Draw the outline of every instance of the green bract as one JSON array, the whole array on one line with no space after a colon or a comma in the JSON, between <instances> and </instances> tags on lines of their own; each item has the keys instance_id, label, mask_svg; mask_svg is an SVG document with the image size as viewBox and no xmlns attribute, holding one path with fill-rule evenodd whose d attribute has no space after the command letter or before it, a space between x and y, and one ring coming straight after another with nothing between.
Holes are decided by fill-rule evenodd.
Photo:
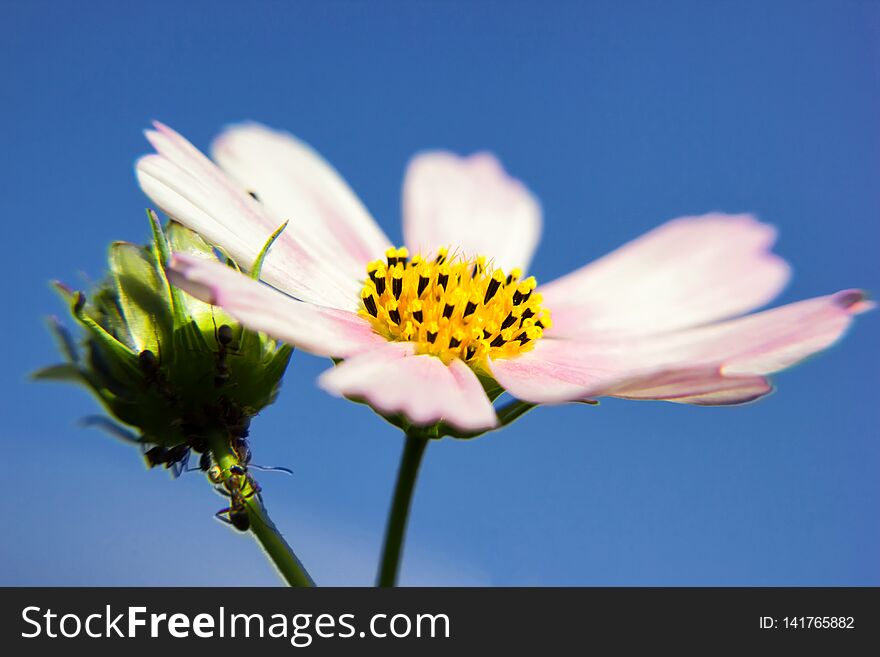
<instances>
[{"instance_id":1,"label":"green bract","mask_svg":"<svg viewBox=\"0 0 880 657\"><path fill-rule=\"evenodd\" d=\"M154 240L147 248L119 241L110 246L109 269L106 280L87 296L55 283L77 322L86 330L81 350L57 321L53 326L68 362L43 369L35 374L36 379L71 381L86 385L115 419L138 430L140 443L151 444L185 455L187 448L205 451L199 440L211 431L224 430L230 435L245 435L249 419L274 401L293 349L256 332L244 329L218 307L208 305L169 285L164 266L173 251L217 260L214 250L195 233L171 221L163 231L154 213L150 213Z\"/></svg>"}]
</instances>

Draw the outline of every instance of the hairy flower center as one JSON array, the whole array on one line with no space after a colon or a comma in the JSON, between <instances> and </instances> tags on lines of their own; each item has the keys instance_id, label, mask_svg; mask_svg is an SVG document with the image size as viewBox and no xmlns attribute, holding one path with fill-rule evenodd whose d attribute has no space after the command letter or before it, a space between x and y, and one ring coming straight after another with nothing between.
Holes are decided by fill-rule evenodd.
<instances>
[{"instance_id":1,"label":"hairy flower center","mask_svg":"<svg viewBox=\"0 0 880 657\"><path fill-rule=\"evenodd\" d=\"M436 258L429 261L416 254L410 261L407 248L391 248L386 253L387 259L371 262L367 268L368 277L361 293L362 309L358 312L372 323L375 331L391 340L416 343L418 353L435 355L447 362L458 358L472 365L484 364L487 358L507 358L529 350L550 324L549 312L541 306L541 295L534 293L536 282L533 276L520 281L522 271L515 269L507 274L488 265L485 257L467 258L449 255L447 248L440 249Z\"/></svg>"}]
</instances>

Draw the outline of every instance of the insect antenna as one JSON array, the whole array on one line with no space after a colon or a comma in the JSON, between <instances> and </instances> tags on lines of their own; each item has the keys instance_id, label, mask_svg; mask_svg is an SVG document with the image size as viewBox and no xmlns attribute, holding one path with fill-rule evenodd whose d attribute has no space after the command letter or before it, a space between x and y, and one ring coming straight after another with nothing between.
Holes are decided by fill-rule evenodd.
<instances>
[{"instance_id":1,"label":"insect antenna","mask_svg":"<svg viewBox=\"0 0 880 657\"><path fill-rule=\"evenodd\" d=\"M293 476L294 473L292 469L286 467L280 466L264 466L251 463L247 466L260 471L269 472L277 472Z\"/></svg>"}]
</instances>

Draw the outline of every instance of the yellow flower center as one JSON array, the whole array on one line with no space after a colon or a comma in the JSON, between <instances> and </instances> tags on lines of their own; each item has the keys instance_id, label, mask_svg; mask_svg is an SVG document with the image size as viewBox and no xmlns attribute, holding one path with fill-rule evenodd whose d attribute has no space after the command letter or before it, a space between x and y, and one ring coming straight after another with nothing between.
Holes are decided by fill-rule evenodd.
<instances>
[{"instance_id":1,"label":"yellow flower center","mask_svg":"<svg viewBox=\"0 0 880 657\"><path fill-rule=\"evenodd\" d=\"M429 261L416 254L410 261L407 248L391 248L386 253L387 259L371 262L366 269L368 275L361 293L362 307L358 313L370 321L375 331L390 340L416 343L418 353L434 355L448 362L457 358L473 366L483 366L488 358L509 358L529 350L550 324L549 312L541 306L541 295L534 292L536 285L534 276L521 280L522 271L515 269L508 274L489 265L483 256L471 259L459 256L450 256L447 248L441 248L436 258Z\"/></svg>"}]
</instances>

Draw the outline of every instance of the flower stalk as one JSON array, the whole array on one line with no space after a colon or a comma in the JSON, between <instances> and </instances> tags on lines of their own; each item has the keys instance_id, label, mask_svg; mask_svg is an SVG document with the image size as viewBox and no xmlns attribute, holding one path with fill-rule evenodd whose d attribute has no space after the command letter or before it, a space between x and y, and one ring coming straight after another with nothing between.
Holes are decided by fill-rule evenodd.
<instances>
[{"instance_id":1,"label":"flower stalk","mask_svg":"<svg viewBox=\"0 0 880 657\"><path fill-rule=\"evenodd\" d=\"M414 490L423 456L430 438L420 433L410 431L405 434L404 447L399 468L384 540L377 583L381 587L395 587L397 582L404 541Z\"/></svg>"},{"instance_id":2,"label":"flower stalk","mask_svg":"<svg viewBox=\"0 0 880 657\"><path fill-rule=\"evenodd\" d=\"M240 481L235 484L241 487L239 495L248 519L249 531L253 536L286 583L293 587L311 587L315 585L311 577L289 544L281 534L269 516L259 492L259 487L250 474L244 475L244 482L240 484L242 476L233 473L246 471L246 464L242 462L232 445L229 434L221 429L209 433L206 441L214 461L219 468L222 485L227 485L238 477ZM235 507L234 497L230 507Z\"/></svg>"}]
</instances>

